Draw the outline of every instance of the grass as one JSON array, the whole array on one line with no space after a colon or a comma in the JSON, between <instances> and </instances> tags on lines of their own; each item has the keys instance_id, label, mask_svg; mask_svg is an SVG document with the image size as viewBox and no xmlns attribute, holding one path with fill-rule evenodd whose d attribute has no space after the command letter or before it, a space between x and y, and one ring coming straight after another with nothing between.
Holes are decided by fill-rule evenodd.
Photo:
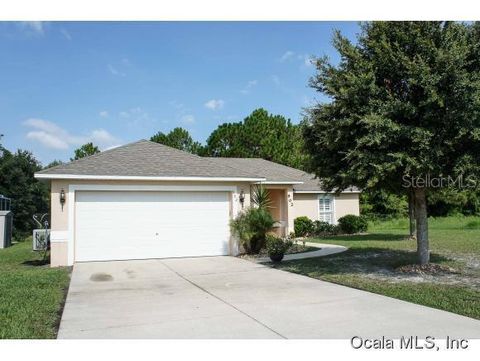
<instances>
[{"instance_id":1,"label":"grass","mask_svg":"<svg viewBox=\"0 0 480 361\"><path fill-rule=\"evenodd\" d=\"M61 312L69 282L69 272L67 268L49 268L49 264L43 264L40 254L31 250L31 241L20 242L7 249L0 249L0 339L40 339L56 337Z\"/></svg>"},{"instance_id":2,"label":"grass","mask_svg":"<svg viewBox=\"0 0 480 361\"><path fill-rule=\"evenodd\" d=\"M480 319L480 217L446 217L429 219L429 232L431 255L431 262L451 267L456 270L457 274L437 274L433 275L415 274L403 274L394 270L400 266L416 262L416 242L407 239L408 219L400 219L370 224L369 233L364 235L336 236L324 239L312 239L308 241L336 244L346 246L350 249L343 253L324 257L285 262L281 263L278 267L285 270L336 283L456 313L474 318Z\"/></svg>"}]
</instances>

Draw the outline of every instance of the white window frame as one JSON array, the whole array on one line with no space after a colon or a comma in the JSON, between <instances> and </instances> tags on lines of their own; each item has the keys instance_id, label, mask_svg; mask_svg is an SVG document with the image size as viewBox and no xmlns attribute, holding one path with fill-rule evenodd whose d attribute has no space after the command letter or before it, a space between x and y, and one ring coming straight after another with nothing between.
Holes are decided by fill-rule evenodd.
<instances>
[{"instance_id":1,"label":"white window frame","mask_svg":"<svg viewBox=\"0 0 480 361\"><path fill-rule=\"evenodd\" d=\"M334 195L330 194L318 194L317 201L317 209L318 219L322 221L321 214L324 213L329 213L327 212L322 212L320 208L320 200L323 199L329 199L330 201L330 205L331 209L330 214L331 212L331 220L330 224L336 224L335 207L335 199Z\"/></svg>"}]
</instances>

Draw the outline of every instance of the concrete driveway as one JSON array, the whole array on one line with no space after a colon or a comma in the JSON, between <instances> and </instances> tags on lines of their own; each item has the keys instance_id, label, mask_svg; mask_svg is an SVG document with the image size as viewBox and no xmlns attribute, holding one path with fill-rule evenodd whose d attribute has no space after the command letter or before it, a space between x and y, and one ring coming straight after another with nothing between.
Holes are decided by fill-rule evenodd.
<instances>
[{"instance_id":1,"label":"concrete driveway","mask_svg":"<svg viewBox=\"0 0 480 361\"><path fill-rule=\"evenodd\" d=\"M234 257L205 257L198 258L82 263L75 265L59 332L58 338L349 338L355 335L365 337L433 336L437 338L454 337L480 338L480 321L366 292L357 290L270 268Z\"/></svg>"}]
</instances>

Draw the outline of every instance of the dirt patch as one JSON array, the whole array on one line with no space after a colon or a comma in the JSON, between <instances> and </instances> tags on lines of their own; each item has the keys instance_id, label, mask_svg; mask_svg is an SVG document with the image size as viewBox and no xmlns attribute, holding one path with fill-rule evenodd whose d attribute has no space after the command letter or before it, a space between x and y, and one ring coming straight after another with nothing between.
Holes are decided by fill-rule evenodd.
<instances>
[{"instance_id":1,"label":"dirt patch","mask_svg":"<svg viewBox=\"0 0 480 361\"><path fill-rule=\"evenodd\" d=\"M420 266L410 262L406 262L395 266L396 261L403 257L406 261L409 257L408 254L398 254L398 252L384 252L372 251L355 254L347 253L338 256L330 260L326 257L322 262L331 262L338 267L338 264L345 265L339 270L343 273L359 275L370 279L393 283L409 282L418 284L425 283L433 283L437 284L465 286L476 290L480 290L480 268L477 267L479 260L475 255L463 255L460 257L454 254L442 255L439 262L435 262L431 263L427 266ZM449 262L449 265L442 262ZM437 254L436 258L440 258Z\"/></svg>"},{"instance_id":2,"label":"dirt patch","mask_svg":"<svg viewBox=\"0 0 480 361\"><path fill-rule=\"evenodd\" d=\"M90 280L96 282L106 282L113 281L113 277L109 274L103 273L95 273L91 275Z\"/></svg>"},{"instance_id":3,"label":"dirt patch","mask_svg":"<svg viewBox=\"0 0 480 361\"><path fill-rule=\"evenodd\" d=\"M416 264L406 265L396 268L395 271L403 273L416 274L433 274L431 275L439 274L455 274L459 273L458 271L449 266L432 263L428 263L430 264L420 265Z\"/></svg>"},{"instance_id":4,"label":"dirt patch","mask_svg":"<svg viewBox=\"0 0 480 361\"><path fill-rule=\"evenodd\" d=\"M404 282L421 283L432 283L448 285L457 285L469 287L480 291L480 278L476 273L472 273L470 268L465 268L460 271L447 266L441 265L432 266L436 269L433 271L431 265L428 270L423 269L416 265L401 266L396 269L391 269L383 267L368 268L357 265L355 272L360 273L369 278L394 283Z\"/></svg>"}]
</instances>

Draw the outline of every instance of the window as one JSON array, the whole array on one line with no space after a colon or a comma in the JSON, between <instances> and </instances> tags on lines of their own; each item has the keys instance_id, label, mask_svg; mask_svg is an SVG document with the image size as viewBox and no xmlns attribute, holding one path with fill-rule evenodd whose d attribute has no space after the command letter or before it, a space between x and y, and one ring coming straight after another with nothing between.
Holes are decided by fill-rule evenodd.
<instances>
[{"instance_id":1,"label":"window","mask_svg":"<svg viewBox=\"0 0 480 361\"><path fill-rule=\"evenodd\" d=\"M332 224L334 220L333 217L333 200L331 196L325 195L320 195L319 200L319 220L322 221Z\"/></svg>"}]
</instances>

